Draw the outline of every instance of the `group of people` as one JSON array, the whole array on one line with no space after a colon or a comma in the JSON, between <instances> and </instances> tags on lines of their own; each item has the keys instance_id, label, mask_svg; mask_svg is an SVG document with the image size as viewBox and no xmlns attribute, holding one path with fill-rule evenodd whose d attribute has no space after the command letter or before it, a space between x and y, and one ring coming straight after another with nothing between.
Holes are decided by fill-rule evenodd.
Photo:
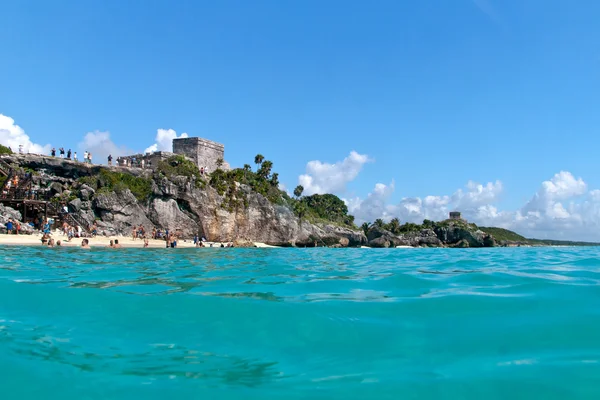
<instances>
[{"instance_id":1,"label":"group of people","mask_svg":"<svg viewBox=\"0 0 600 400\"><path fill-rule=\"evenodd\" d=\"M58 149L60 158L65 158L69 160L73 159L74 161L78 161L78 157L77 152L72 152L70 148L67 151L62 147ZM83 162L86 163L92 163L92 153L85 150L84 155ZM56 157L56 149L53 147L51 150L51 155L52 157ZM66 158L65 156L66 153Z\"/></svg>"},{"instance_id":2,"label":"group of people","mask_svg":"<svg viewBox=\"0 0 600 400\"><path fill-rule=\"evenodd\" d=\"M152 166L151 160L145 160L144 158L138 159L135 157L118 157L116 160L116 166L127 167L147 168L151 168ZM108 165L111 166L113 158L111 154L108 157Z\"/></svg>"},{"instance_id":3,"label":"group of people","mask_svg":"<svg viewBox=\"0 0 600 400\"><path fill-rule=\"evenodd\" d=\"M21 229L21 225L19 221L11 218L10 217L5 225L6 227L7 234L14 234L18 235Z\"/></svg>"}]
</instances>

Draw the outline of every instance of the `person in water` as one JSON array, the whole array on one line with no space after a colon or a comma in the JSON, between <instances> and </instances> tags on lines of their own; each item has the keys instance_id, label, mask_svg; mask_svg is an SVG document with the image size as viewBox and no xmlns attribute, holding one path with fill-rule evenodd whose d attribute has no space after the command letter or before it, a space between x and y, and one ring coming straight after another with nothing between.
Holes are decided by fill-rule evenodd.
<instances>
[{"instance_id":1,"label":"person in water","mask_svg":"<svg viewBox=\"0 0 600 400\"><path fill-rule=\"evenodd\" d=\"M113 248L122 248L122 247L121 243L120 245L118 239L115 239Z\"/></svg>"},{"instance_id":2,"label":"person in water","mask_svg":"<svg viewBox=\"0 0 600 400\"><path fill-rule=\"evenodd\" d=\"M81 247L81 248L88 249L90 249L89 242L89 240L85 238L82 240Z\"/></svg>"},{"instance_id":3,"label":"person in water","mask_svg":"<svg viewBox=\"0 0 600 400\"><path fill-rule=\"evenodd\" d=\"M114 248L114 244L113 240L110 240L108 247L110 248Z\"/></svg>"}]
</instances>

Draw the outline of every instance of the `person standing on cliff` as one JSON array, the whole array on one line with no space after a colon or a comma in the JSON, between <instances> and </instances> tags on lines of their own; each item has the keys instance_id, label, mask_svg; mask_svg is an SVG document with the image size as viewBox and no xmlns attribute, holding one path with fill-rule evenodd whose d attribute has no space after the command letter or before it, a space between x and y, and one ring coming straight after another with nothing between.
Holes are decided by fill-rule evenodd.
<instances>
[{"instance_id":1,"label":"person standing on cliff","mask_svg":"<svg viewBox=\"0 0 600 400\"><path fill-rule=\"evenodd\" d=\"M73 157L74 161L77 161L77 152L74 152Z\"/></svg>"},{"instance_id":2,"label":"person standing on cliff","mask_svg":"<svg viewBox=\"0 0 600 400\"><path fill-rule=\"evenodd\" d=\"M86 151L84 151L84 157L83 162L86 163L87 163L88 156L88 152Z\"/></svg>"},{"instance_id":3,"label":"person standing on cliff","mask_svg":"<svg viewBox=\"0 0 600 400\"><path fill-rule=\"evenodd\" d=\"M90 151L88 154L88 161L91 165L92 163L92 155Z\"/></svg>"},{"instance_id":4,"label":"person standing on cliff","mask_svg":"<svg viewBox=\"0 0 600 400\"><path fill-rule=\"evenodd\" d=\"M54 157L56 156L56 149L53 147L51 150L51 156Z\"/></svg>"},{"instance_id":5,"label":"person standing on cliff","mask_svg":"<svg viewBox=\"0 0 600 400\"><path fill-rule=\"evenodd\" d=\"M64 158L65 154L65 151L63 147L59 148L59 150L60 158Z\"/></svg>"},{"instance_id":6,"label":"person standing on cliff","mask_svg":"<svg viewBox=\"0 0 600 400\"><path fill-rule=\"evenodd\" d=\"M72 152L70 148L67 152L67 159L70 160L71 158Z\"/></svg>"},{"instance_id":7,"label":"person standing on cliff","mask_svg":"<svg viewBox=\"0 0 600 400\"><path fill-rule=\"evenodd\" d=\"M109 154L108 159L108 166L111 166L112 164L112 156L113 155Z\"/></svg>"}]
</instances>

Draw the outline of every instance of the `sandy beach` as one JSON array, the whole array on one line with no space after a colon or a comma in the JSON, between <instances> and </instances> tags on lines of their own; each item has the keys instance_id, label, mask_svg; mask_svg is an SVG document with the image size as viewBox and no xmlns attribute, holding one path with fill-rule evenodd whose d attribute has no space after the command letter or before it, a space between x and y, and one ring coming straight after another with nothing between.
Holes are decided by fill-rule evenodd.
<instances>
[{"instance_id":1,"label":"sandy beach","mask_svg":"<svg viewBox=\"0 0 600 400\"><path fill-rule=\"evenodd\" d=\"M99 248L108 247L110 240L117 239L123 248L144 248L144 241L140 239L133 240L131 236L127 237L121 236L98 236L94 238L88 238L90 247L95 248ZM28 235L24 234L16 235L10 235L2 234L0 237L0 245L33 246L42 246L41 240L42 234L36 234ZM77 247L81 246L82 238L73 238L69 243L66 236L59 233L53 233L51 237L57 242L60 241L62 246L67 247ZM149 239L148 248L166 248L166 244L164 240L159 240ZM177 244L177 248L194 248L195 246L192 240L178 240ZM270 246L263 243L254 243L255 247L264 248L269 248L275 246ZM212 242L213 246L220 248L222 242ZM210 246L211 242L204 242L205 246ZM224 246L228 243L223 242Z\"/></svg>"}]
</instances>

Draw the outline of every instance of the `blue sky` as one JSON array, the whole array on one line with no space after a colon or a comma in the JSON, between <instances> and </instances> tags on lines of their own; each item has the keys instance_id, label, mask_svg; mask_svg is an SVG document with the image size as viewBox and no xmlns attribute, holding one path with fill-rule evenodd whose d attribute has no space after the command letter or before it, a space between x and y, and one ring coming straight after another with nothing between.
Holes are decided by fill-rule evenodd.
<instances>
[{"instance_id":1,"label":"blue sky","mask_svg":"<svg viewBox=\"0 0 600 400\"><path fill-rule=\"evenodd\" d=\"M336 194L361 204L379 183L395 188L386 195L382 212L389 217L403 198L451 195L470 181L485 184L499 180L502 187L491 201L499 210L518 211L561 170L584 179L587 190L567 200L581 203L591 190L600 186L597 164L600 82L600 48L597 22L600 17L600 1L582 0L575 5L565 1L425 0L416 2L280 1L273 0L205 2L110 1L23 1L1 4L2 25L0 45L0 113L13 119L35 143L76 148L88 132L110 132L110 141L131 150L142 150L152 144L158 129L171 129L225 143L227 161L235 167L251 161L258 151L273 161L283 183L293 188L311 160L334 165L333 181L348 165L338 164L354 150L372 161L359 163L357 175L345 181Z\"/></svg>"}]
</instances>

